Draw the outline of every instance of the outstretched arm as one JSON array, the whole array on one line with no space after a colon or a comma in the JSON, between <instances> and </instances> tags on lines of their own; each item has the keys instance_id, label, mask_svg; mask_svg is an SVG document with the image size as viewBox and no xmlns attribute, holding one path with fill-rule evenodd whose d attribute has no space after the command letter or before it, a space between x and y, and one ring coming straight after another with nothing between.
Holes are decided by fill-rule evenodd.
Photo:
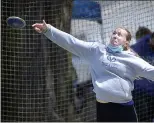
<instances>
[{"instance_id":1,"label":"outstretched arm","mask_svg":"<svg viewBox=\"0 0 154 123\"><path fill-rule=\"evenodd\" d=\"M98 45L97 42L85 42L76 38L69 34L59 30L56 28L48 24L47 25L43 19L43 23L37 23L31 26L37 31L37 32L42 33L49 39L61 47L78 56L83 58L87 60L88 57L92 57L95 51L95 49Z\"/></svg>"},{"instance_id":2,"label":"outstretched arm","mask_svg":"<svg viewBox=\"0 0 154 123\"><path fill-rule=\"evenodd\" d=\"M137 60L139 64L136 65L136 69L138 76L146 78L150 80L153 80L154 82L154 66L151 65L147 62L140 58Z\"/></svg>"}]
</instances>

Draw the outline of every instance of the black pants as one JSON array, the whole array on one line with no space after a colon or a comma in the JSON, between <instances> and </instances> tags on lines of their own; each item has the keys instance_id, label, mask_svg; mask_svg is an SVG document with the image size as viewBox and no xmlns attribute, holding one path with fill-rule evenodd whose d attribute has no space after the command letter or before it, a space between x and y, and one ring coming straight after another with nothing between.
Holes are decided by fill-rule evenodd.
<instances>
[{"instance_id":1,"label":"black pants","mask_svg":"<svg viewBox=\"0 0 154 123\"><path fill-rule=\"evenodd\" d=\"M137 118L135 110L133 105L123 105L115 103L100 103L96 101L97 111L97 122L137 122Z\"/></svg>"}]
</instances>

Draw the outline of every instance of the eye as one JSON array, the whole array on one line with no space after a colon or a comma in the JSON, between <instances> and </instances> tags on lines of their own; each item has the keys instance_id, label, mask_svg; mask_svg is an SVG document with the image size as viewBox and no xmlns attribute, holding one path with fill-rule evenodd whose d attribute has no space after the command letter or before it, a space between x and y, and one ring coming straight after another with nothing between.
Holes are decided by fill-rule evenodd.
<instances>
[{"instance_id":1,"label":"eye","mask_svg":"<svg viewBox=\"0 0 154 123\"><path fill-rule=\"evenodd\" d=\"M113 32L113 34L116 34L116 32Z\"/></svg>"},{"instance_id":2,"label":"eye","mask_svg":"<svg viewBox=\"0 0 154 123\"><path fill-rule=\"evenodd\" d=\"M122 36L120 32L119 31L118 36Z\"/></svg>"}]
</instances>

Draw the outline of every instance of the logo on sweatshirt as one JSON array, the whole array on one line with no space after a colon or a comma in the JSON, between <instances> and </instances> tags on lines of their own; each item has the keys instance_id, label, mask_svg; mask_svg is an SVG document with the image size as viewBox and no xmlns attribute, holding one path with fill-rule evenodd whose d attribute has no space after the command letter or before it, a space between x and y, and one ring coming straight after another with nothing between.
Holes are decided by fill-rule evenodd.
<instances>
[{"instance_id":1,"label":"logo on sweatshirt","mask_svg":"<svg viewBox=\"0 0 154 123\"><path fill-rule=\"evenodd\" d=\"M112 56L107 56L107 59L111 62L115 62L116 60L116 58Z\"/></svg>"},{"instance_id":2,"label":"logo on sweatshirt","mask_svg":"<svg viewBox=\"0 0 154 123\"><path fill-rule=\"evenodd\" d=\"M116 58L113 56L109 55L108 54L104 60L104 55L101 60L101 61L104 66L108 68L106 69L117 70L117 67L114 62L116 62Z\"/></svg>"}]
</instances>

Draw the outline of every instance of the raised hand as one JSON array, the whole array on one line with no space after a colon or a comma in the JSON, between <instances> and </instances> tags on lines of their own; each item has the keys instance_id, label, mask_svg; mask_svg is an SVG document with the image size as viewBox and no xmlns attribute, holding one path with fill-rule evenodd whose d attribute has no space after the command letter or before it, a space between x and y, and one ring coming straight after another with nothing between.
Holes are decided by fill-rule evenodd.
<instances>
[{"instance_id":1,"label":"raised hand","mask_svg":"<svg viewBox=\"0 0 154 123\"><path fill-rule=\"evenodd\" d=\"M44 19L43 22L44 23L36 23L31 26L36 30L34 31L37 31L39 33L45 33L47 30L47 25Z\"/></svg>"}]
</instances>

